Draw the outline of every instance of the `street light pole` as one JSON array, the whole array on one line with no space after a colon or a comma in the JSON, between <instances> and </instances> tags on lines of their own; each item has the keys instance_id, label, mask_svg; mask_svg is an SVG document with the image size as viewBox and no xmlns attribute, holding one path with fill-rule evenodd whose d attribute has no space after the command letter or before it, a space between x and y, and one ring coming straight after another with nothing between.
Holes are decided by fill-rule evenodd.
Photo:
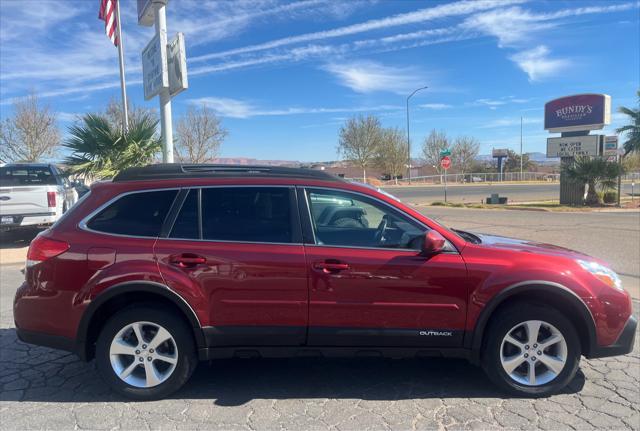
<instances>
[{"instance_id":1,"label":"street light pole","mask_svg":"<svg viewBox=\"0 0 640 431\"><path fill-rule=\"evenodd\" d=\"M523 118L521 115L520 139L520 181L523 181Z\"/></svg>"},{"instance_id":2,"label":"street light pole","mask_svg":"<svg viewBox=\"0 0 640 431\"><path fill-rule=\"evenodd\" d=\"M409 101L411 97L419 91L429 87L425 86L419 88L415 90L407 97L406 102L406 108L407 130L407 137L408 159L408 177L409 185L411 182L411 156L410 133L409 110Z\"/></svg>"}]
</instances>

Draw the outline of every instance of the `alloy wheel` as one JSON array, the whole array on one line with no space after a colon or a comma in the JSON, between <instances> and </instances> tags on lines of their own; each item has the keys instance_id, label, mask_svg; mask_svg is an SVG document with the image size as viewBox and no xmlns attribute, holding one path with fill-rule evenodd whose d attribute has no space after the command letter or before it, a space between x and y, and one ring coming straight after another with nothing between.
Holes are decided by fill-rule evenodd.
<instances>
[{"instance_id":1,"label":"alloy wheel","mask_svg":"<svg viewBox=\"0 0 640 431\"><path fill-rule=\"evenodd\" d=\"M546 322L538 320L530 320L518 324L509 330L502 340L500 351L500 359L503 369L509 377L518 383L529 386L539 386L550 382L556 378L563 370L567 361L567 343L562 333L554 326Z\"/></svg>"},{"instance_id":2,"label":"alloy wheel","mask_svg":"<svg viewBox=\"0 0 640 431\"><path fill-rule=\"evenodd\" d=\"M148 388L156 386L167 380L175 370L178 360L178 350L176 342L170 332L160 325L145 321L141 321L128 324L119 331L113 339L109 347L110 361L113 370L118 377L129 385L139 388Z\"/></svg>"}]
</instances>

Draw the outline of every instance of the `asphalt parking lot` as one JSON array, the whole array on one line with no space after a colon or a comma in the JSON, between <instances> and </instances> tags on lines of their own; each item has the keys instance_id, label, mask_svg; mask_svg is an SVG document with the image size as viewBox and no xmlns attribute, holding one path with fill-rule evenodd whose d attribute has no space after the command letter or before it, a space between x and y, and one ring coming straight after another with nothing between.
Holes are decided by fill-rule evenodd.
<instances>
[{"instance_id":1,"label":"asphalt parking lot","mask_svg":"<svg viewBox=\"0 0 640 431\"><path fill-rule=\"evenodd\" d=\"M2 243L0 273L0 429L329 429L344 430L393 429L586 429L640 429L640 336L636 332L636 347L632 354L621 357L581 361L581 370L564 393L545 399L519 399L506 397L495 389L479 369L461 360L443 359L397 360L368 359L347 360L300 359L278 360L228 360L201 364L189 383L168 400L140 403L121 399L107 389L98 376L92 363L82 363L70 354L23 344L16 339L12 315L12 297L21 279L20 268L25 242L14 241ZM573 214L422 208L425 212L449 225L480 231L523 237L572 247L612 262L615 269L625 274L625 283L632 283L640 277L640 213Z\"/></svg>"}]
</instances>

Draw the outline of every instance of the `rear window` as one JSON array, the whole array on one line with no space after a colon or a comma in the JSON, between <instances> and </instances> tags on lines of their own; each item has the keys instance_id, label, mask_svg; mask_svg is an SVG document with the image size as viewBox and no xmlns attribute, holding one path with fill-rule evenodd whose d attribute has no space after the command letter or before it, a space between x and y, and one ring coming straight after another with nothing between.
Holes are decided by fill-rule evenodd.
<instances>
[{"instance_id":1,"label":"rear window","mask_svg":"<svg viewBox=\"0 0 640 431\"><path fill-rule=\"evenodd\" d=\"M292 243L292 226L291 205L288 188L276 187L240 187L236 188L202 188L202 232L204 240L220 240L250 242Z\"/></svg>"},{"instance_id":2,"label":"rear window","mask_svg":"<svg viewBox=\"0 0 640 431\"><path fill-rule=\"evenodd\" d=\"M57 185L57 181L50 168L46 166L41 167L31 166L5 166L0 168L0 186L6 187L17 186L40 185Z\"/></svg>"},{"instance_id":3,"label":"rear window","mask_svg":"<svg viewBox=\"0 0 640 431\"><path fill-rule=\"evenodd\" d=\"M127 195L120 198L98 213L87 223L87 227L93 230L107 233L136 236L151 237L159 236L162 225L166 216L177 193L177 189L160 191L140 192Z\"/></svg>"}]
</instances>

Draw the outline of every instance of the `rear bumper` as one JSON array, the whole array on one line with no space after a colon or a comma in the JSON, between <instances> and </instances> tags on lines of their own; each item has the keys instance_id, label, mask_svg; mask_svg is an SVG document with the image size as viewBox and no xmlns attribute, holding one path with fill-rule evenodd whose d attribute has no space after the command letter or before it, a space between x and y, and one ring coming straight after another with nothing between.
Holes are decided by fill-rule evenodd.
<instances>
[{"instance_id":1,"label":"rear bumper","mask_svg":"<svg viewBox=\"0 0 640 431\"><path fill-rule=\"evenodd\" d=\"M56 335L46 334L38 332L28 331L20 329L16 329L18 339L26 343L76 353L76 341L66 337Z\"/></svg>"},{"instance_id":2,"label":"rear bumper","mask_svg":"<svg viewBox=\"0 0 640 431\"><path fill-rule=\"evenodd\" d=\"M28 227L53 224L57 219L56 212L44 212L42 213L21 214L3 215L0 217L4 220L9 217L11 218L10 222L4 223L0 223L0 230L8 230L23 227Z\"/></svg>"},{"instance_id":3,"label":"rear bumper","mask_svg":"<svg viewBox=\"0 0 640 431\"><path fill-rule=\"evenodd\" d=\"M632 314L627 321L620 335L614 344L607 346L596 346L586 357L590 359L622 355L628 354L633 351L637 326L637 318Z\"/></svg>"}]
</instances>

